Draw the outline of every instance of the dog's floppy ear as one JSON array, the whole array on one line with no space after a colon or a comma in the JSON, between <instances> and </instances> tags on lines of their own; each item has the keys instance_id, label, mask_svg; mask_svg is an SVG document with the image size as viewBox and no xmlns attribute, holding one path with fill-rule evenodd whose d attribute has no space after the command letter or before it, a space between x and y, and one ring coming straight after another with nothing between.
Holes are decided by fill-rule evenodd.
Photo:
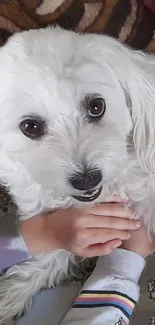
<instances>
[{"instance_id":1,"label":"dog's floppy ear","mask_svg":"<svg viewBox=\"0 0 155 325\"><path fill-rule=\"evenodd\" d=\"M127 106L128 106L133 122L133 128L132 132L134 145L139 163L144 171L152 175L155 174L155 56L132 50L115 40L105 36L105 43L101 41L102 49L102 55L109 68L113 71L125 94Z\"/></svg>"},{"instance_id":2,"label":"dog's floppy ear","mask_svg":"<svg viewBox=\"0 0 155 325\"><path fill-rule=\"evenodd\" d=\"M131 107L131 114L133 122L133 140L138 159L141 166L145 172L151 173L155 173L155 57L136 52L129 50L129 54L131 61L130 69L126 75L125 80L125 90L128 95L128 99ZM124 88L124 81L123 86Z\"/></svg>"}]
</instances>

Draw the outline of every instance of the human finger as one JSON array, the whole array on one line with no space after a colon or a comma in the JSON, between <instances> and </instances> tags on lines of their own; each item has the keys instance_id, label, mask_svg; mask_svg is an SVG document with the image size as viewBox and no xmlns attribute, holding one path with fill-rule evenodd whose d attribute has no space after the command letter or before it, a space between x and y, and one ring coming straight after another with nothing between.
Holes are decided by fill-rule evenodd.
<instances>
[{"instance_id":1,"label":"human finger","mask_svg":"<svg viewBox=\"0 0 155 325\"><path fill-rule=\"evenodd\" d=\"M87 228L83 233L83 237L81 233L81 244L85 247L96 244L101 243L105 243L115 239L126 240L130 238L131 236L129 232L128 231L113 229L108 228L104 229L100 228Z\"/></svg>"},{"instance_id":2,"label":"human finger","mask_svg":"<svg viewBox=\"0 0 155 325\"><path fill-rule=\"evenodd\" d=\"M83 218L83 226L85 226L87 228L108 228L122 230L134 230L140 228L142 224L141 221L127 218L114 217L110 216L102 216L88 215L87 217Z\"/></svg>"},{"instance_id":3,"label":"human finger","mask_svg":"<svg viewBox=\"0 0 155 325\"><path fill-rule=\"evenodd\" d=\"M111 253L111 252L122 244L122 241L118 239L114 239L116 240L113 240L103 244L104 243L102 243L91 245L87 247L80 251L80 255L84 257L88 257L101 256L107 255Z\"/></svg>"}]
</instances>

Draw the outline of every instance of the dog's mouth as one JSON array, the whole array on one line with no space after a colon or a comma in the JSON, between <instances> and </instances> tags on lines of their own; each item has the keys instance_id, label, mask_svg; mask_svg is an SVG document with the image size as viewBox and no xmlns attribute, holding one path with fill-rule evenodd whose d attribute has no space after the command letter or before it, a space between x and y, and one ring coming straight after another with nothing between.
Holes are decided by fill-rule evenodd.
<instances>
[{"instance_id":1,"label":"dog's mouth","mask_svg":"<svg viewBox=\"0 0 155 325\"><path fill-rule=\"evenodd\" d=\"M73 198L79 201L84 202L91 202L97 199L101 193L102 189L102 187L99 187L101 188L89 190L84 192L79 196L75 196L74 194Z\"/></svg>"}]
</instances>

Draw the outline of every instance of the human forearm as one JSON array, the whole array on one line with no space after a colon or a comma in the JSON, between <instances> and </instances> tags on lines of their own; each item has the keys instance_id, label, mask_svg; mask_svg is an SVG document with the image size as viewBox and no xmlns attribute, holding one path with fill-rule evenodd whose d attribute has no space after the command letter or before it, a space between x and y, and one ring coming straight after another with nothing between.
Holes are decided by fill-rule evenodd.
<instances>
[{"instance_id":1,"label":"human forearm","mask_svg":"<svg viewBox=\"0 0 155 325\"><path fill-rule=\"evenodd\" d=\"M120 318L125 320L121 323L127 325L131 316L136 303L139 298L139 290L138 281L145 264L144 259L139 255L133 252L121 249L117 249L108 256L99 258L96 267L94 271L85 284L75 302L62 321L61 325L79 325L77 324L86 325L110 325L119 324Z\"/></svg>"},{"instance_id":2,"label":"human forearm","mask_svg":"<svg viewBox=\"0 0 155 325\"><path fill-rule=\"evenodd\" d=\"M21 220L19 224L21 233L28 249L32 256L33 255L37 255L51 251L55 250L59 248L59 245L56 239L52 230L52 225L49 221L50 216L45 215L41 215L39 216L30 218L30 219L22 221Z\"/></svg>"}]
</instances>

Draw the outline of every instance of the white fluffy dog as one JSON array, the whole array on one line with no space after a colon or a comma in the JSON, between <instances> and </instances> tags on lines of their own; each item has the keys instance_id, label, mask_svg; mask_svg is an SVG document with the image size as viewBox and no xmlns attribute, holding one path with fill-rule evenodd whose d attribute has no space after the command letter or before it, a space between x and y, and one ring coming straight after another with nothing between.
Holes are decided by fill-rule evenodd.
<instances>
[{"instance_id":1,"label":"white fluffy dog","mask_svg":"<svg viewBox=\"0 0 155 325\"><path fill-rule=\"evenodd\" d=\"M28 218L39 213L44 210L65 207L73 205L79 208L104 200L109 193L117 193L130 196L130 203L137 213L144 216L144 221L150 231L155 230L155 57L131 50L110 37L95 35L82 35L57 28L25 32L13 36L4 47L0 49L0 175L1 183L8 187L10 193L19 207L19 215L23 218ZM42 255L24 264L10 268L0 281L0 325L10 320L26 308L32 297L37 291L44 287L57 285L74 273L74 257L67 251L59 250L50 254Z\"/></svg>"}]
</instances>

